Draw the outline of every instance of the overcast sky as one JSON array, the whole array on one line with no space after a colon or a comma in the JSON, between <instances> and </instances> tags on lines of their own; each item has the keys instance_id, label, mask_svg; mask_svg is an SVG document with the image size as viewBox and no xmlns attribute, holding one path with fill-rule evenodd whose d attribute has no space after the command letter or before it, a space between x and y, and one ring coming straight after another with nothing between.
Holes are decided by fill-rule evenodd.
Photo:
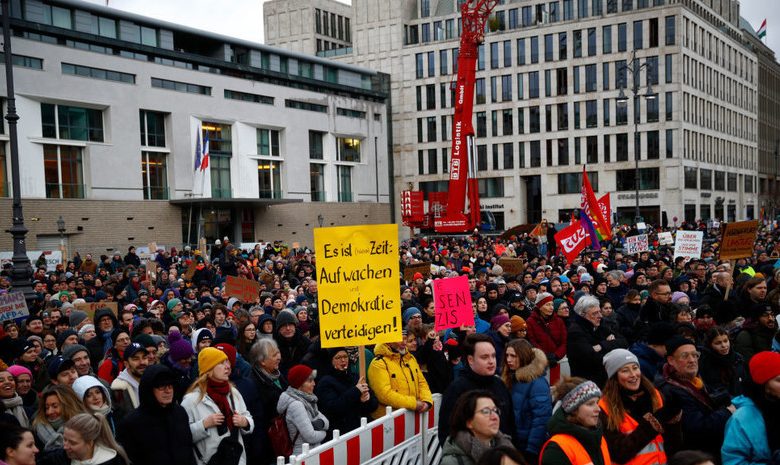
<instances>
[{"instance_id":1,"label":"overcast sky","mask_svg":"<svg viewBox=\"0 0 780 465\"><path fill-rule=\"evenodd\" d=\"M224 0L218 3L213 0L86 0L96 3L131 12L193 27L258 42L263 42L262 0ZM764 18L767 18L767 31L766 42L777 54L780 49L780 9L774 0L741 0L741 14L757 30ZM351 3L347 0L341 0L345 3Z\"/></svg>"}]
</instances>

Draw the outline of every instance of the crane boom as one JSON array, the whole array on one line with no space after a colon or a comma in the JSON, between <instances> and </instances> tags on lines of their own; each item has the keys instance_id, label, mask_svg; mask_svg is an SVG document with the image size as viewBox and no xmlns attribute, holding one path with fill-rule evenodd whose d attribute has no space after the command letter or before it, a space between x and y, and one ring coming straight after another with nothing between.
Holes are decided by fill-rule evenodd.
<instances>
[{"instance_id":1,"label":"crane boom","mask_svg":"<svg viewBox=\"0 0 780 465\"><path fill-rule=\"evenodd\" d=\"M473 114L476 67L478 55L478 46L484 42L485 25L490 13L500 0L471 0L463 3L461 7L462 29L458 62L458 71L455 89L455 100L452 130L452 139L449 186L445 216L435 219L434 226L436 231L444 233L464 233L480 225L480 210L478 184L476 177L476 154L474 140ZM467 197L469 201L469 212L465 209Z\"/></svg>"}]
</instances>

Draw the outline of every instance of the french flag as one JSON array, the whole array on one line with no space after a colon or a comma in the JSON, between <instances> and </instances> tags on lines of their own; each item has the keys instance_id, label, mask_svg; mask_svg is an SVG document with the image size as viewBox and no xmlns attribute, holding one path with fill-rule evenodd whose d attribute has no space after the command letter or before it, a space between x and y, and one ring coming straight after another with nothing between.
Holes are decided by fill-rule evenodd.
<instances>
[{"instance_id":1,"label":"french flag","mask_svg":"<svg viewBox=\"0 0 780 465\"><path fill-rule=\"evenodd\" d=\"M207 132L204 138L203 145L203 150L202 159L200 167L200 170L203 171L207 169L209 165L209 137Z\"/></svg>"}]
</instances>

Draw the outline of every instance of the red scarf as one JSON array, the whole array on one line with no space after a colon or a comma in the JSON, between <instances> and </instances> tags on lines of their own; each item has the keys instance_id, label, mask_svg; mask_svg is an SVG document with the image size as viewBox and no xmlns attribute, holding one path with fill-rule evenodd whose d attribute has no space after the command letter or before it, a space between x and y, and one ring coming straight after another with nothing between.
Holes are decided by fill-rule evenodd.
<instances>
[{"instance_id":1,"label":"red scarf","mask_svg":"<svg viewBox=\"0 0 780 465\"><path fill-rule=\"evenodd\" d=\"M230 394L231 388L229 381L215 381L209 378L207 382L207 393L212 400L216 403L220 411L225 417L225 423L231 431L234 427L232 418L233 412L227 396Z\"/></svg>"}]
</instances>

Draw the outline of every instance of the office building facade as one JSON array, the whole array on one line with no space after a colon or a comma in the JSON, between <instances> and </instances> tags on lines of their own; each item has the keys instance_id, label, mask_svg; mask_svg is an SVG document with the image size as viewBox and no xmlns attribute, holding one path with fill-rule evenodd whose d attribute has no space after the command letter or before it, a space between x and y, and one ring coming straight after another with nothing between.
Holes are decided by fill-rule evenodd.
<instances>
[{"instance_id":1,"label":"office building facade","mask_svg":"<svg viewBox=\"0 0 780 465\"><path fill-rule=\"evenodd\" d=\"M738 2L727 0L604 0L506 1L495 7L479 54L474 112L477 141L477 165L482 209L493 212L500 228L547 219L561 222L579 205L581 176L584 166L598 194L612 192L612 208L621 223L633 220L635 204L635 153L639 156L639 199L642 217L655 224L714 218L740 220L757 216L757 163L758 66L755 54L745 46L739 24ZM452 83L456 79L460 24L459 0L409 0L388 5L378 0L353 0L352 52L334 59L392 74L392 87L395 193L411 187L429 192L446 190L452 122ZM638 78L636 98L632 92L634 75ZM633 56L635 72L627 69Z\"/></svg>"},{"instance_id":2,"label":"office building facade","mask_svg":"<svg viewBox=\"0 0 780 465\"><path fill-rule=\"evenodd\" d=\"M59 214L65 218L69 248L105 253L115 247L156 241L160 245L196 244L199 236L212 240L226 236L239 244L280 239L312 246L312 227L390 221L389 135L388 131L389 77L366 69L171 24L85 2L26 0L11 2L16 105L21 118L18 125L22 199L29 229L28 250L44 249L59 239L56 224ZM3 180L9 182L7 123L1 137ZM208 145L208 168L196 168L196 148ZM6 229L10 222L10 200L2 201ZM0 237L0 248L10 251L10 236ZM10 196L5 182L2 196Z\"/></svg>"}]
</instances>

